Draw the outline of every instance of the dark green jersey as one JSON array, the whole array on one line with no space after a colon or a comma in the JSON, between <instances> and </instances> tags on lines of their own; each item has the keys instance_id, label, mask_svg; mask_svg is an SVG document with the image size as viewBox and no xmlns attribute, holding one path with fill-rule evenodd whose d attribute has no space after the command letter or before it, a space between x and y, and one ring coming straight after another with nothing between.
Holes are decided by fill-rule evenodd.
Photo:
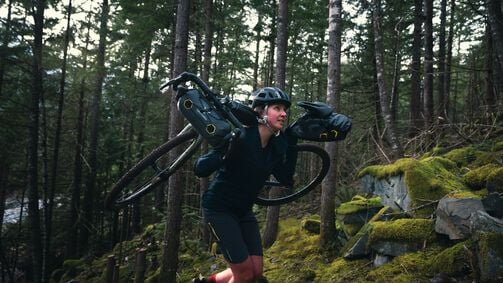
<instances>
[{"instance_id":1,"label":"dark green jersey","mask_svg":"<svg viewBox=\"0 0 503 283\"><path fill-rule=\"evenodd\" d=\"M204 195L202 203L203 207L219 211L228 211L240 214L250 211L259 191L271 174L284 185L291 185L297 157L295 151L291 150L286 137L283 133L278 136L273 136L266 147L262 149L258 126L254 126L244 129L244 133L236 142L236 146L227 160L222 160L222 154L217 150L212 150L207 154L200 157L195 164L195 173L199 176L206 176L219 168Z\"/></svg>"}]
</instances>

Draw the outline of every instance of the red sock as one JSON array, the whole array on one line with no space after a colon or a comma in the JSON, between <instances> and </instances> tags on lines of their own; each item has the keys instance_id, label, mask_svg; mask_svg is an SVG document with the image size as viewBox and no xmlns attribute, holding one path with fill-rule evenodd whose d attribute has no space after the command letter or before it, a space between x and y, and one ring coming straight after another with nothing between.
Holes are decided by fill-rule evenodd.
<instances>
[{"instance_id":1,"label":"red sock","mask_svg":"<svg viewBox=\"0 0 503 283\"><path fill-rule=\"evenodd\" d=\"M216 278L216 274L212 274L214 275L209 276L206 280L210 283L217 283Z\"/></svg>"}]
</instances>

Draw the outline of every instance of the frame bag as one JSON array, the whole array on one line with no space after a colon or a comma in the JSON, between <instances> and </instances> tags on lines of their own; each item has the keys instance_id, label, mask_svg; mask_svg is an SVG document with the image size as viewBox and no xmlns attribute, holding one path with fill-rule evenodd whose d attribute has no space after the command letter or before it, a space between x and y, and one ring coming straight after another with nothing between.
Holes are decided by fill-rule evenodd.
<instances>
[{"instance_id":1,"label":"frame bag","mask_svg":"<svg viewBox=\"0 0 503 283\"><path fill-rule=\"evenodd\" d=\"M342 114L335 113L329 105L321 102L311 102L303 101L296 104L307 111L291 125L287 129L290 135L294 136L301 139L320 142L327 142L344 140L351 129L352 123L350 118Z\"/></svg>"},{"instance_id":2,"label":"frame bag","mask_svg":"<svg viewBox=\"0 0 503 283\"><path fill-rule=\"evenodd\" d=\"M178 96L177 106L179 110L192 125L194 128L211 146L216 147L220 146L225 143L228 135L232 129L231 125L217 110L214 106L209 103L197 89L187 89L181 92L182 94Z\"/></svg>"}]
</instances>

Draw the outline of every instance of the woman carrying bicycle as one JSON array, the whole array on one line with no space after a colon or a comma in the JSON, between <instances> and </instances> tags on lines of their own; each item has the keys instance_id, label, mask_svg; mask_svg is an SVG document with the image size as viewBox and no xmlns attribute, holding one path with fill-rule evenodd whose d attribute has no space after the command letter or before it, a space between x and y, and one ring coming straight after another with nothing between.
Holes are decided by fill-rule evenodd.
<instances>
[{"instance_id":1,"label":"woman carrying bicycle","mask_svg":"<svg viewBox=\"0 0 503 283\"><path fill-rule=\"evenodd\" d=\"M217 171L202 199L203 215L206 223L217 241L222 253L229 264L229 268L208 278L198 277L192 282L253 282L262 278L263 266L263 253L258 223L252 211L252 207L259 191L271 174L279 181L286 186L292 186L297 154L292 145L296 145L297 139L288 136L281 131L287 120L287 110L291 104L289 96L280 89L272 87L265 87L253 93L250 97L251 108L257 113L257 122L244 128L242 133L232 144L232 152L228 152L227 146L213 149L207 154L200 157L195 163L194 170L197 176L206 177Z\"/></svg>"}]
</instances>

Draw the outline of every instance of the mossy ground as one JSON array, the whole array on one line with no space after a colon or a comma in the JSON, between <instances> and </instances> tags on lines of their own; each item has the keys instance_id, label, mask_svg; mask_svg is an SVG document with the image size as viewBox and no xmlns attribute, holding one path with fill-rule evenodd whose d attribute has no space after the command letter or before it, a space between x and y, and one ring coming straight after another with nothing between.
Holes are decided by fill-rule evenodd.
<instances>
[{"instance_id":1,"label":"mossy ground","mask_svg":"<svg viewBox=\"0 0 503 283\"><path fill-rule=\"evenodd\" d=\"M448 247L432 244L431 221L423 219L418 222L403 219L395 221L385 228L385 222L376 224L379 238L385 237L385 233L391 233L390 237L400 237L411 241L418 240L428 243L424 249L418 252L404 254L381 266L375 268L370 258L347 260L340 257L334 258L325 257L326 252L319 250L319 235L305 231L302 227L302 219L298 218L283 218L280 222L280 230L275 244L264 252L264 273L270 283L281 282L429 282L434 275L442 272L452 276L467 276L470 272L469 251L476 246L473 242L467 241ZM503 145L501 141L481 148L473 147L448 151L438 149L435 153L421 159L403 158L390 165L367 167L359 175L370 174L379 178L400 174L404 174L406 183L416 206L433 200L437 200L447 194L462 196L466 193L473 194L464 183L462 177L465 173L475 171L475 168L489 164L496 164L502 159ZM120 255L120 282L130 282L133 276L132 272L136 249L140 247L147 247L147 260L151 264L147 267L146 282L157 282L160 270L151 263L162 258L160 244L163 232L163 225L148 226L142 235L116 246L113 250L99 258L89 258L66 261L62 268L55 271L51 282L65 282L73 278L80 282L103 282L106 270L107 258L110 254ZM212 255L195 237L182 234L177 282L187 282L200 273L206 275L226 268L226 264L221 255ZM485 176L486 181L500 182L503 175L498 168ZM352 201L359 201L367 208L375 202L356 198ZM501 240L490 235L485 242L496 242L500 244ZM482 250L488 246L481 245L477 247ZM354 211L355 207L348 207L348 211ZM315 215L309 215L314 219L320 219ZM125 263L126 256L130 264ZM474 195L480 195L478 190ZM503 253L500 248L497 253Z\"/></svg>"}]
</instances>

